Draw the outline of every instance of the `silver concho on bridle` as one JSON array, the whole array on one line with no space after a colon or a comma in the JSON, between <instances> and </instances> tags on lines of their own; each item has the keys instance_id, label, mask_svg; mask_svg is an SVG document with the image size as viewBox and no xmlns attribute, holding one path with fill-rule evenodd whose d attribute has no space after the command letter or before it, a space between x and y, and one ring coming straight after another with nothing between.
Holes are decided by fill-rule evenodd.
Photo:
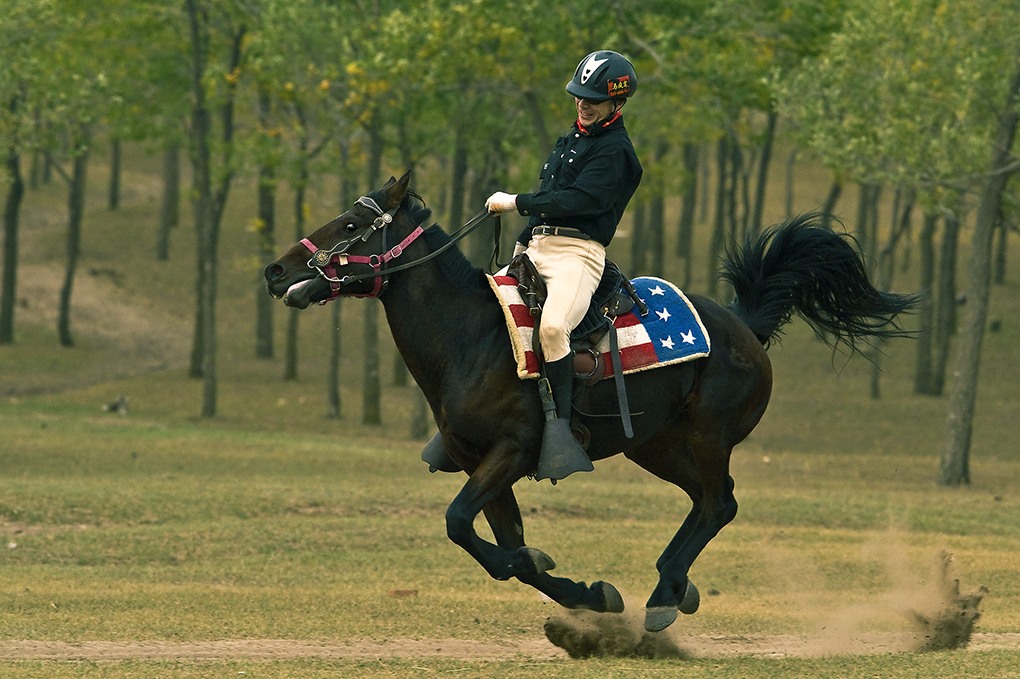
<instances>
[{"instance_id":1,"label":"silver concho on bridle","mask_svg":"<svg viewBox=\"0 0 1020 679\"><path fill-rule=\"evenodd\" d=\"M312 267L321 269L329 264L332 256L332 252L325 250L319 250L314 253L309 262Z\"/></svg>"}]
</instances>

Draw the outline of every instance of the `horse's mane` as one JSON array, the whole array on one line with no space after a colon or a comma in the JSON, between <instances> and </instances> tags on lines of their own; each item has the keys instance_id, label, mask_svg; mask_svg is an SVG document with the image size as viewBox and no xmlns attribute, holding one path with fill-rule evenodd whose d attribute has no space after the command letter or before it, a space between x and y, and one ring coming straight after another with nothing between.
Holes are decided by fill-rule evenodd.
<instances>
[{"instance_id":1,"label":"horse's mane","mask_svg":"<svg viewBox=\"0 0 1020 679\"><path fill-rule=\"evenodd\" d=\"M484 273L482 269L473 265L456 245L448 249L437 258L444 275L454 284L462 288L468 288L480 286L487 286L484 281ZM434 224L424 231L424 237L430 249L434 251L450 242L451 238L438 224Z\"/></svg>"},{"instance_id":2,"label":"horse's mane","mask_svg":"<svg viewBox=\"0 0 1020 679\"><path fill-rule=\"evenodd\" d=\"M481 286L488 287L484 280L484 273L482 269L473 265L461 251L457 245L449 248L437 258L441 271L450 282L462 288ZM431 218L432 212L427 206L423 198L413 190L408 187L399 209L415 224L424 224ZM451 238L438 224L434 223L425 229L423 236L430 249L434 251L450 242ZM382 199L382 192L380 191L372 198L378 201Z\"/></svg>"}]
</instances>

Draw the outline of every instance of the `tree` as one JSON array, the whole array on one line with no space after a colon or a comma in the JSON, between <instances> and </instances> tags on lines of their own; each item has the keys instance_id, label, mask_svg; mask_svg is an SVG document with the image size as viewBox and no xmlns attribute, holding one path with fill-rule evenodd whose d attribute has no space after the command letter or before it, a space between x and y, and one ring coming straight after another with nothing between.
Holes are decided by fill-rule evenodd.
<instances>
[{"instance_id":1,"label":"tree","mask_svg":"<svg viewBox=\"0 0 1020 679\"><path fill-rule=\"evenodd\" d=\"M53 166L68 184L68 225L64 263L64 278L60 289L57 313L57 331L59 343L66 348L74 345L71 323L72 296L81 249L88 161L95 128L116 105L117 98L112 95L107 71L113 61L113 53L104 46L100 17L75 0L57 1L54 27L56 40L48 47L47 54L51 68L49 81L42 81L43 90L37 102L46 135L43 141L45 151L52 160ZM70 172L64 169L60 161L70 162Z\"/></svg>"},{"instance_id":2,"label":"tree","mask_svg":"<svg viewBox=\"0 0 1020 679\"><path fill-rule=\"evenodd\" d=\"M915 382L918 393L940 392L948 343L954 328L956 242L967 194L975 189L987 162L980 150L990 147L995 115L987 103L996 100L994 76L1011 70L1002 57L1004 47L1016 42L1002 26L1014 25L1020 17L1015 7L992 2L953 3L942 0L884 0L852 3L842 28L820 59L807 61L780 83L781 111L794 122L798 138L811 147L837 175L860 183L913 191L925 219L920 241L924 295L923 317L926 322L917 347ZM936 240L935 224L941 220L945 226L940 245Z\"/></svg>"},{"instance_id":3,"label":"tree","mask_svg":"<svg viewBox=\"0 0 1020 679\"><path fill-rule=\"evenodd\" d=\"M1018 167L1012 153L1020 114L1020 45L1013 52L1012 77L1001 112L989 171L981 197L978 215L973 237L967 289L967 303L962 331L956 355L955 370L956 379L951 393L947 422L947 435L941 461L939 483L943 485L970 484L969 456L982 344L987 315L991 277L991 260L994 232L1001 217L1003 198L1007 183Z\"/></svg>"},{"instance_id":4,"label":"tree","mask_svg":"<svg viewBox=\"0 0 1020 679\"><path fill-rule=\"evenodd\" d=\"M5 5L3 19L0 23L0 96L0 152L3 156L3 164L0 168L0 186L4 186L2 275L0 279L0 344L14 343L17 277L19 254L19 228L20 212L25 190L25 183L22 171L22 157L38 148L41 124L37 116L41 99L47 89L46 82L53 77L52 70L46 62L47 46L56 43L58 19L55 3L32 0L15 0Z\"/></svg>"},{"instance_id":5,"label":"tree","mask_svg":"<svg viewBox=\"0 0 1020 679\"><path fill-rule=\"evenodd\" d=\"M655 96L643 104L640 93L635 101L640 121L648 121L647 135L674 149L693 144L715 147L716 181L715 211L709 243L707 288L710 295L716 293L715 263L726 240L761 227L773 141L779 118L775 105L774 82L777 74L784 74L806 58L819 52L830 34L839 27L844 3L840 0L806 0L792 3L782 2L746 3L724 0L708 2L667 0L641 3L640 9L622 2L614 3L618 25L637 55L639 79L646 91L654 88ZM675 152L657 154L663 161L648 163L650 175L671 178L670 185L653 188L653 194L674 191L688 183L695 168L691 148L686 149L682 165ZM690 243L690 235L684 233L694 213L694 206L685 207L678 243ZM684 202L692 202L696 193L688 189ZM707 153L701 153L700 166L707 167ZM639 132L635 143L644 143Z\"/></svg>"},{"instance_id":6,"label":"tree","mask_svg":"<svg viewBox=\"0 0 1020 679\"><path fill-rule=\"evenodd\" d=\"M186 17L191 38L192 102L190 133L190 148L193 176L192 200L195 225L198 236L195 333L193 344L191 374L203 378L202 417L213 417L217 408L216 308L218 252L220 223L234 173L233 166L234 104L242 57L243 40L247 32L244 22L199 0L186 0ZM211 95L218 94L219 127L214 126ZM218 130L216 142L220 157L218 167L214 167L214 133ZM221 39L224 50L222 63L215 60Z\"/></svg>"}]
</instances>

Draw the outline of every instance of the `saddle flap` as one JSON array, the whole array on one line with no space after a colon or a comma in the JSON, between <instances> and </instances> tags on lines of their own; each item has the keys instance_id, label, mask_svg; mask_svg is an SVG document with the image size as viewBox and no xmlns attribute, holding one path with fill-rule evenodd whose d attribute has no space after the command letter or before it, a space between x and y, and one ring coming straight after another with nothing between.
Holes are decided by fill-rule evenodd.
<instances>
[{"instance_id":1,"label":"saddle flap","mask_svg":"<svg viewBox=\"0 0 1020 679\"><path fill-rule=\"evenodd\" d=\"M525 252L519 254L512 259L507 268L507 275L515 278L518 282L518 289L532 316L537 316L547 297L547 287L534 264Z\"/></svg>"}]
</instances>

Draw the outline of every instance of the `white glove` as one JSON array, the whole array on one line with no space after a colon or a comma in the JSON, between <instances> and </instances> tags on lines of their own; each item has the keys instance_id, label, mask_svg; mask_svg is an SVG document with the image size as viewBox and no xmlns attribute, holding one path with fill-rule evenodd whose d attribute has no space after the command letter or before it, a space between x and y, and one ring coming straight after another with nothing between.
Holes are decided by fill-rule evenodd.
<instances>
[{"instance_id":1,"label":"white glove","mask_svg":"<svg viewBox=\"0 0 1020 679\"><path fill-rule=\"evenodd\" d=\"M485 202L485 206L489 213L501 213L516 210L516 202L517 194L509 194L501 191L497 191L490 196Z\"/></svg>"}]
</instances>

